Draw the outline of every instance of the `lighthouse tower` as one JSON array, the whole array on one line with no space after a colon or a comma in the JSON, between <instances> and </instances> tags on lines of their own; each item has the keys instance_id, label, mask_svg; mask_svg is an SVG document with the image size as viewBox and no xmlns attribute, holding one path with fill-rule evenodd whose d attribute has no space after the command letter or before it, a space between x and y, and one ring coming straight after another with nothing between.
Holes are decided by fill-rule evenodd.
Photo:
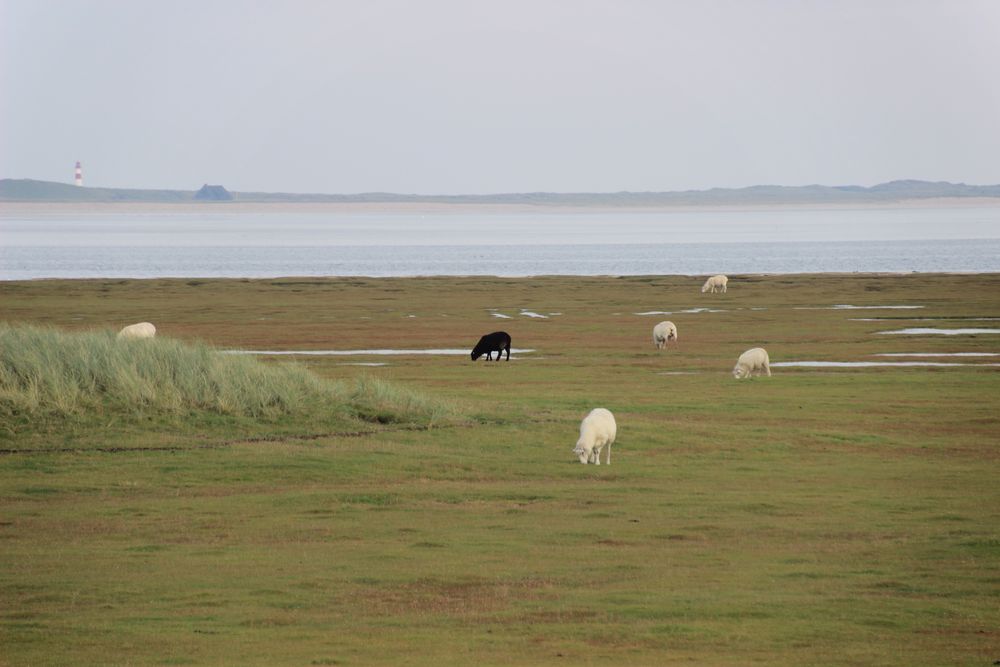
<instances>
[{"instance_id":1,"label":"lighthouse tower","mask_svg":"<svg viewBox=\"0 0 1000 667\"><path fill-rule=\"evenodd\" d=\"M82 168L81 163L77 160L75 168L74 182L76 186L83 186Z\"/></svg>"}]
</instances>

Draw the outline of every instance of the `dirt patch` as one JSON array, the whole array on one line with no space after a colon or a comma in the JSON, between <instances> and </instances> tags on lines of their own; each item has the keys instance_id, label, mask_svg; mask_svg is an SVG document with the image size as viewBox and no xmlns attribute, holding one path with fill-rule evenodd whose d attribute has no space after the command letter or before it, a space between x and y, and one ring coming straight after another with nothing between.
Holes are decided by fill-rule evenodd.
<instances>
[{"instance_id":1,"label":"dirt patch","mask_svg":"<svg viewBox=\"0 0 1000 667\"><path fill-rule=\"evenodd\" d=\"M435 613L451 615L478 614L500 610L519 600L534 599L553 586L551 581L539 579L528 579L509 581L490 581L480 580L458 581L446 581L434 579L426 579L415 582L386 587L379 587L360 592L357 597L370 612L377 615L393 615L403 613Z\"/></svg>"}]
</instances>

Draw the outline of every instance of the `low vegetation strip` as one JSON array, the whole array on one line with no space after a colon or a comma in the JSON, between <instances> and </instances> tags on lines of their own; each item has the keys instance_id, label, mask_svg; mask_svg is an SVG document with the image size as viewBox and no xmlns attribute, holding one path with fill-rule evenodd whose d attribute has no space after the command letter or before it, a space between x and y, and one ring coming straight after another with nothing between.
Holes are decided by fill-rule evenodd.
<instances>
[{"instance_id":1,"label":"low vegetation strip","mask_svg":"<svg viewBox=\"0 0 1000 667\"><path fill-rule=\"evenodd\" d=\"M299 365L266 364L251 357L223 355L208 345L161 338L137 340L118 338L110 331L71 333L49 327L0 325L0 423L9 434L27 420L60 420L99 415L186 415L204 413L268 421L299 415L323 415L323 422L356 420L383 423L439 421L455 412L451 405L378 379L361 377L352 384L324 380Z\"/></svg>"},{"instance_id":2,"label":"low vegetation strip","mask_svg":"<svg viewBox=\"0 0 1000 667\"><path fill-rule=\"evenodd\" d=\"M242 444L279 444L297 443L335 438L340 439L374 436L393 432L420 431L427 431L433 428L440 429L459 426L456 422L438 425L428 424L409 424L373 427L361 430L298 434L251 436L227 440L222 440L201 444L189 444L185 446L134 446L88 447L84 449L80 447L12 448L0 448L0 455L12 455L68 453L85 451L89 453L117 454L135 452L183 452L195 450L215 450Z\"/></svg>"}]
</instances>

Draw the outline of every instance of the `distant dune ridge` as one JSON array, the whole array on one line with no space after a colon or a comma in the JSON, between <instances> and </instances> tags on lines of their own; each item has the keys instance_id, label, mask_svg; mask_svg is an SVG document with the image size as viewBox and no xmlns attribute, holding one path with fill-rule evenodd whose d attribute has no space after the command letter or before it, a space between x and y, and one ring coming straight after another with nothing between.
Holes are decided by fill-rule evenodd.
<instances>
[{"instance_id":1,"label":"distant dune ridge","mask_svg":"<svg viewBox=\"0 0 1000 667\"><path fill-rule=\"evenodd\" d=\"M226 190L226 188L220 185L214 185L204 184L202 188L195 193L193 199L199 201L231 201L234 199L233 195Z\"/></svg>"},{"instance_id":2,"label":"distant dune ridge","mask_svg":"<svg viewBox=\"0 0 1000 667\"><path fill-rule=\"evenodd\" d=\"M0 179L0 201L13 202L139 202L162 203L207 201L224 203L228 201L258 203L402 203L560 205L581 206L634 206L784 204L884 203L907 200L941 198L1000 198L1000 185L973 185L913 180L898 180L869 187L812 185L804 186L761 185L734 189L726 188L665 192L559 193L544 192L470 195L420 195L387 193L333 194L313 194L230 192L220 185L204 187L198 191L79 187L71 184L25 179Z\"/></svg>"}]
</instances>

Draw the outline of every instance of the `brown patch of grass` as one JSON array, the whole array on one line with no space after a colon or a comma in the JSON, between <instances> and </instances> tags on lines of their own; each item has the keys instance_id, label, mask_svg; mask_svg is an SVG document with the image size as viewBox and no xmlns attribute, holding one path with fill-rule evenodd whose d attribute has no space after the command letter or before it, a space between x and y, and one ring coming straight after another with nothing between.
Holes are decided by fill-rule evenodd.
<instances>
[{"instance_id":1,"label":"brown patch of grass","mask_svg":"<svg viewBox=\"0 0 1000 667\"><path fill-rule=\"evenodd\" d=\"M401 614L437 614L467 616L499 611L518 601L537 598L543 591L553 589L553 583L547 580L527 579L510 581L471 580L467 581L448 581L433 579L425 579L415 582L373 587L359 593L358 598L368 612L375 615L390 616Z\"/></svg>"}]
</instances>

